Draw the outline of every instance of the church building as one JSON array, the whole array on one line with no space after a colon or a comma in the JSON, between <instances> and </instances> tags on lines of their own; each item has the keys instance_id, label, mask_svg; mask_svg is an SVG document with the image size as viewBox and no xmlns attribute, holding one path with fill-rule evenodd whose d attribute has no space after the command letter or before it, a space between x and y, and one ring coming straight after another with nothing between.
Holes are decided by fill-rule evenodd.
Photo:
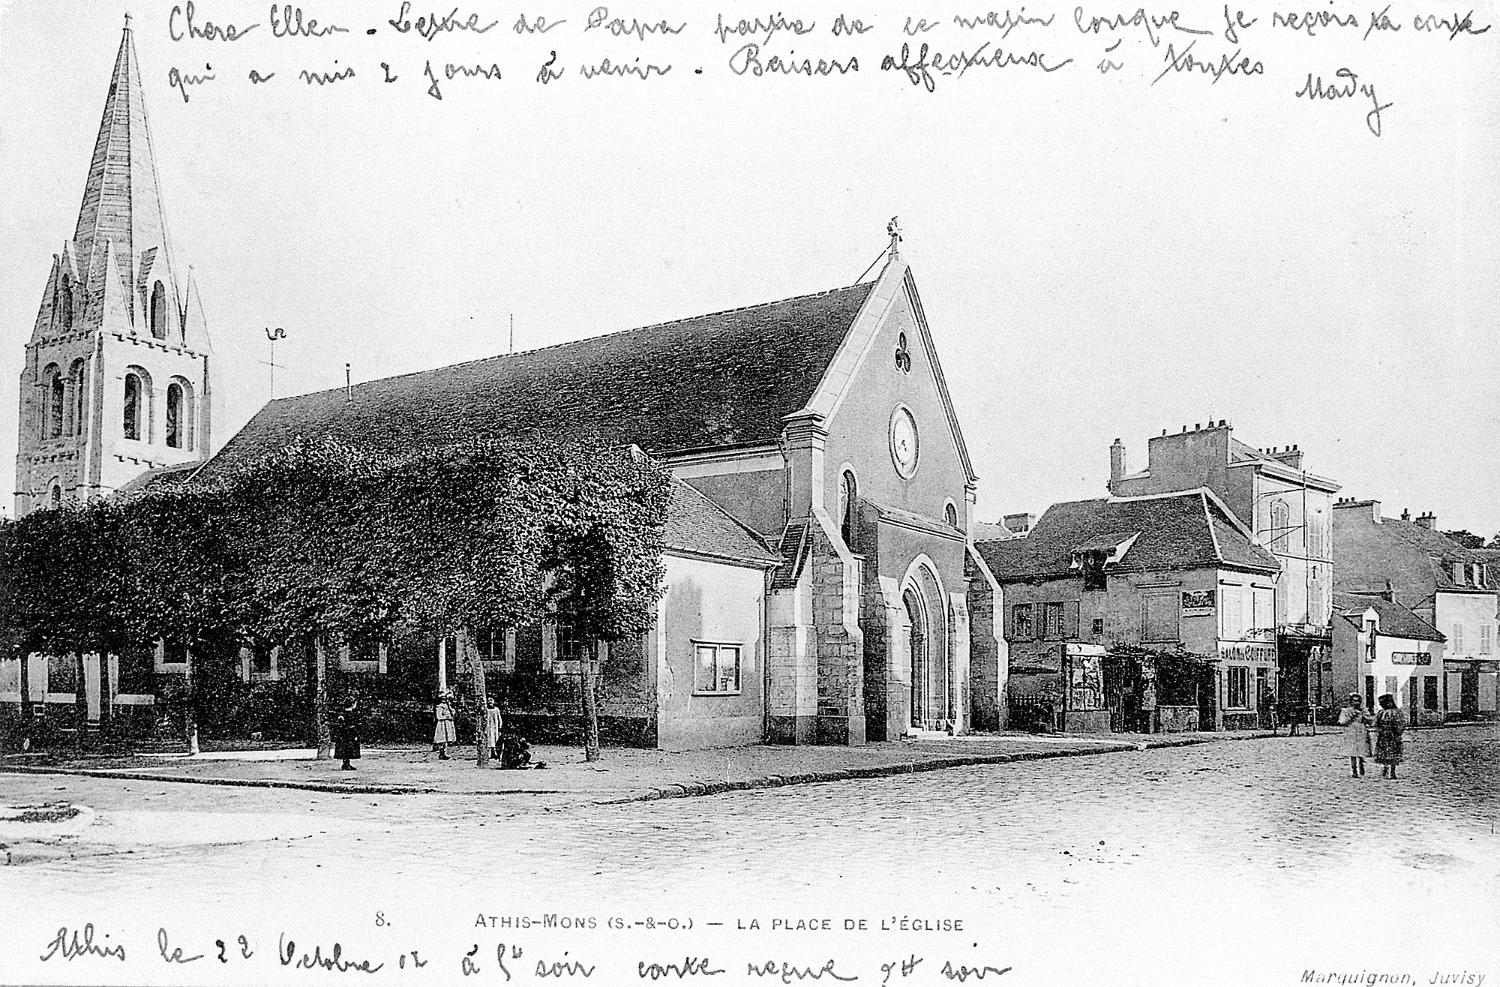
<instances>
[{"instance_id":1,"label":"church building","mask_svg":"<svg viewBox=\"0 0 1500 987\"><path fill-rule=\"evenodd\" d=\"M642 449L681 483L668 516L667 589L657 627L640 641L616 645L601 669L601 722L617 739L670 748L752 742L858 744L923 730L961 732L1003 720L1004 644L992 618L999 591L968 535L976 481L913 277L893 238L889 255L877 279L829 291L269 402L206 468L206 474L302 437L333 436L360 446L393 452L468 434L589 434ZM532 723L537 736L576 703L577 646L563 622L497 633L486 651L509 722ZM447 657L438 660L440 680L452 680Z\"/></svg>"},{"instance_id":2,"label":"church building","mask_svg":"<svg viewBox=\"0 0 1500 987\"><path fill-rule=\"evenodd\" d=\"M108 494L149 470L205 460L211 449L212 355L198 289L173 257L128 17L109 87L74 232L54 257L21 371L15 497L15 516L70 499L82 501Z\"/></svg>"},{"instance_id":3,"label":"church building","mask_svg":"<svg viewBox=\"0 0 1500 987\"><path fill-rule=\"evenodd\" d=\"M508 720L534 739L560 738L576 729L580 662L600 660L601 728L615 742L677 749L753 742L856 744L924 731L956 732L1003 726L1006 664L998 585L973 547L970 531L976 480L912 273L900 254L893 220L889 255L875 280L554 346L270 402L211 460L211 350L197 289L172 255L128 18L74 235L54 259L22 373L16 513L102 496L181 470L213 471L301 437L335 436L353 444L398 451L469 435L581 434L637 448L672 473L676 484L666 522L665 585L655 626L637 640L609 644L578 640L564 614L539 626L481 632L478 648ZM333 685L406 705L415 723L435 691L457 680L454 643L435 630L407 641L331 642ZM274 652L240 655L243 680L301 703L300 669L280 666ZM123 691L111 658L106 682L87 682L91 715L118 702L150 703L133 670ZM147 680L186 674L186 655L159 643ZM48 674L30 675L47 702Z\"/></svg>"}]
</instances>

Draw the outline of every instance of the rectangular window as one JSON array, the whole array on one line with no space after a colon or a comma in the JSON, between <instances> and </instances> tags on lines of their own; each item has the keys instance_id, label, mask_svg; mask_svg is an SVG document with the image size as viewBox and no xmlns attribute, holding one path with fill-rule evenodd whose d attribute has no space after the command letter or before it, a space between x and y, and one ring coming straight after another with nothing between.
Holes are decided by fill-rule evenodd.
<instances>
[{"instance_id":1,"label":"rectangular window","mask_svg":"<svg viewBox=\"0 0 1500 987\"><path fill-rule=\"evenodd\" d=\"M1055 603L1050 602L1043 605L1043 613L1044 625L1043 634L1044 638L1054 640L1062 638L1063 612L1063 604L1059 602Z\"/></svg>"},{"instance_id":2,"label":"rectangular window","mask_svg":"<svg viewBox=\"0 0 1500 987\"><path fill-rule=\"evenodd\" d=\"M1436 710L1438 706L1438 678L1434 676L1424 676L1423 681L1423 708L1430 711Z\"/></svg>"},{"instance_id":3,"label":"rectangular window","mask_svg":"<svg viewBox=\"0 0 1500 987\"><path fill-rule=\"evenodd\" d=\"M1097 638L1103 636L1105 623L1103 618L1094 618L1092 621L1092 630L1093 636Z\"/></svg>"},{"instance_id":4,"label":"rectangular window","mask_svg":"<svg viewBox=\"0 0 1500 987\"><path fill-rule=\"evenodd\" d=\"M1145 599L1145 631L1144 640L1152 642L1170 642L1179 640L1179 599L1177 593L1148 595Z\"/></svg>"},{"instance_id":5,"label":"rectangular window","mask_svg":"<svg viewBox=\"0 0 1500 987\"><path fill-rule=\"evenodd\" d=\"M1026 640L1034 637L1031 604L1018 604L1013 607L1013 638L1017 640Z\"/></svg>"},{"instance_id":6,"label":"rectangular window","mask_svg":"<svg viewBox=\"0 0 1500 987\"><path fill-rule=\"evenodd\" d=\"M1464 629L1462 624L1453 624L1450 635L1450 644L1454 653L1463 653L1464 649L1463 632Z\"/></svg>"},{"instance_id":7,"label":"rectangular window","mask_svg":"<svg viewBox=\"0 0 1500 987\"><path fill-rule=\"evenodd\" d=\"M579 661L587 650L587 643L581 631L576 612L564 606L559 608L555 616L556 661Z\"/></svg>"},{"instance_id":8,"label":"rectangular window","mask_svg":"<svg viewBox=\"0 0 1500 987\"><path fill-rule=\"evenodd\" d=\"M1227 669L1227 707L1235 709L1249 709L1249 668L1244 666L1232 666Z\"/></svg>"},{"instance_id":9,"label":"rectangular window","mask_svg":"<svg viewBox=\"0 0 1500 987\"><path fill-rule=\"evenodd\" d=\"M695 643L695 673L694 694L713 695L731 695L740 693L740 665L741 647L737 645Z\"/></svg>"},{"instance_id":10,"label":"rectangular window","mask_svg":"<svg viewBox=\"0 0 1500 987\"><path fill-rule=\"evenodd\" d=\"M251 650L250 655L251 671L256 674L267 675L272 672L272 653L271 649L263 647Z\"/></svg>"},{"instance_id":11,"label":"rectangular window","mask_svg":"<svg viewBox=\"0 0 1500 987\"><path fill-rule=\"evenodd\" d=\"M1386 676L1384 680L1385 685L1384 692L1389 695L1398 696L1398 679L1394 676Z\"/></svg>"},{"instance_id":12,"label":"rectangular window","mask_svg":"<svg viewBox=\"0 0 1500 987\"><path fill-rule=\"evenodd\" d=\"M1245 619L1243 588L1237 586L1223 585L1219 594L1222 618L1222 626L1221 637L1234 640L1244 638L1247 627ZM1187 608L1187 594L1184 594L1184 608Z\"/></svg>"},{"instance_id":13,"label":"rectangular window","mask_svg":"<svg viewBox=\"0 0 1500 987\"><path fill-rule=\"evenodd\" d=\"M1489 624L1485 624L1480 626L1479 648L1479 652L1486 655L1492 653L1493 643L1493 627Z\"/></svg>"}]
</instances>

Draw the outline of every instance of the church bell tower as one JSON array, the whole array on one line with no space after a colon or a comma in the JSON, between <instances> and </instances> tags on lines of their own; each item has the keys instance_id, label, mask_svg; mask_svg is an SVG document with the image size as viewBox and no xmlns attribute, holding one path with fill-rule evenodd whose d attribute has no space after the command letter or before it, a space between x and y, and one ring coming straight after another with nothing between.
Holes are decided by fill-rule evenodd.
<instances>
[{"instance_id":1,"label":"church bell tower","mask_svg":"<svg viewBox=\"0 0 1500 987\"><path fill-rule=\"evenodd\" d=\"M211 347L197 286L175 266L163 208L139 68L127 14L74 234L54 257L21 373L15 516L45 507L107 495L149 470L204 460L211 454Z\"/></svg>"}]
</instances>

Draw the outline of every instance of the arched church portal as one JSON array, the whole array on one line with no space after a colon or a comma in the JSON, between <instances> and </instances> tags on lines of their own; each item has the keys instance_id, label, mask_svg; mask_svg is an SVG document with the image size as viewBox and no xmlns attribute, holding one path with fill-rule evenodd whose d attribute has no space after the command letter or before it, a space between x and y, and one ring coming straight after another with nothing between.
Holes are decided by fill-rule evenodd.
<instances>
[{"instance_id":1,"label":"arched church portal","mask_svg":"<svg viewBox=\"0 0 1500 987\"><path fill-rule=\"evenodd\" d=\"M945 730L951 725L952 713L949 701L951 674L946 615L941 588L931 569L925 565L914 565L904 581L902 599L910 625L908 644L909 680L910 684L909 721L911 727L922 730Z\"/></svg>"}]
</instances>

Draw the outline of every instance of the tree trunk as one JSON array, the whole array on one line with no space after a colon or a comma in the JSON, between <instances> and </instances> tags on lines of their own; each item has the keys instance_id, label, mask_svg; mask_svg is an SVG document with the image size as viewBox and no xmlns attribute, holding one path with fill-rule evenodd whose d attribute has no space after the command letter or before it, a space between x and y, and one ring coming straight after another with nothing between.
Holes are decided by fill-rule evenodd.
<instances>
[{"instance_id":1,"label":"tree trunk","mask_svg":"<svg viewBox=\"0 0 1500 987\"><path fill-rule=\"evenodd\" d=\"M474 719L476 734L477 766L481 768L489 767L491 754L487 736L487 695L484 671L472 634L465 628L457 631L457 643L464 666L468 671L474 706Z\"/></svg>"},{"instance_id":2,"label":"tree trunk","mask_svg":"<svg viewBox=\"0 0 1500 987\"><path fill-rule=\"evenodd\" d=\"M185 700L184 731L189 755L193 756L200 753L197 717L197 688L195 678L195 663L192 651L190 647L185 654Z\"/></svg>"},{"instance_id":3,"label":"tree trunk","mask_svg":"<svg viewBox=\"0 0 1500 987\"><path fill-rule=\"evenodd\" d=\"M333 749L327 709L328 701L326 649L321 637L313 637L309 643L310 652L309 678L311 697L310 741L316 748L316 758L320 760L331 759Z\"/></svg>"},{"instance_id":4,"label":"tree trunk","mask_svg":"<svg viewBox=\"0 0 1500 987\"><path fill-rule=\"evenodd\" d=\"M587 762L599 761L601 754L600 749L598 715L593 664L589 653L594 649L593 641L586 641L580 656L579 671L583 735L585 758Z\"/></svg>"},{"instance_id":5,"label":"tree trunk","mask_svg":"<svg viewBox=\"0 0 1500 987\"><path fill-rule=\"evenodd\" d=\"M80 651L74 653L76 678L75 695L76 747L81 753L86 741L88 714L86 679L86 659L84 653Z\"/></svg>"}]
</instances>

